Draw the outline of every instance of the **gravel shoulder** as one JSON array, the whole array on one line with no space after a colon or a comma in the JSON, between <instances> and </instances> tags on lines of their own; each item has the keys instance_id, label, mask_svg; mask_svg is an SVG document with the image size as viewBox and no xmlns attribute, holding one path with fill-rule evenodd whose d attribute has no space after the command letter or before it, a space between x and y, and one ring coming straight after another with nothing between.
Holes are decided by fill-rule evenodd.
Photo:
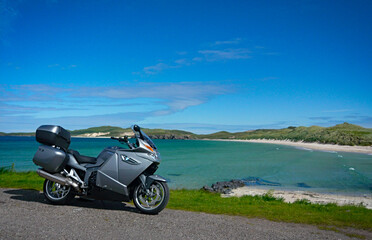
<instances>
[{"instance_id":1,"label":"gravel shoulder","mask_svg":"<svg viewBox=\"0 0 372 240\"><path fill-rule=\"evenodd\" d=\"M232 239L352 239L346 235L339 232L320 230L315 226L299 224L276 222L260 219L252 219L241 217L190 212L166 209L159 214L154 216L141 214L130 204L106 201L87 201L76 199L71 205L61 206L50 205L46 202L42 193L32 190L10 189L0 189L0 239L120 239ZM367 231L350 229L342 229L340 231L362 235L368 239L372 239L372 233Z\"/></svg>"}]
</instances>

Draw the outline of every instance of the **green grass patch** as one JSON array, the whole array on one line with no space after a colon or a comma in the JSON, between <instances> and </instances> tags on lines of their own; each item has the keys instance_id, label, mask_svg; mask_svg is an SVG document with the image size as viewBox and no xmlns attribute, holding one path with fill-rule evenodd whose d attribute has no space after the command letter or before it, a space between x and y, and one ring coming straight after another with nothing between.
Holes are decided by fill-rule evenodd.
<instances>
[{"instance_id":1,"label":"green grass patch","mask_svg":"<svg viewBox=\"0 0 372 240\"><path fill-rule=\"evenodd\" d=\"M311 204L307 201L298 201L294 203L286 203L281 199L275 199L269 194L262 196L251 196L223 198L218 194L209 193L201 190L172 190L168 208L217 214L235 215L248 217L263 218L274 221L283 221L288 222L310 224L322 226L351 227L361 229L372 230L372 211L360 206L338 206L335 204Z\"/></svg>"},{"instance_id":2,"label":"green grass patch","mask_svg":"<svg viewBox=\"0 0 372 240\"><path fill-rule=\"evenodd\" d=\"M43 185L44 179L38 176L36 172L35 171L21 172L17 172L15 171L11 168L6 168L2 167L4 168L0 168L0 187L3 188L14 188L29 189L33 189L41 191L43 187Z\"/></svg>"},{"instance_id":3,"label":"green grass patch","mask_svg":"<svg viewBox=\"0 0 372 240\"><path fill-rule=\"evenodd\" d=\"M251 196L223 198L218 194L208 192L201 190L171 190L171 195L167 208L181 210L219 214L234 215L255 218L262 218L274 221L279 221L317 225L321 227L350 227L360 229L372 230L372 211L361 206L338 206L335 204L312 204L305 200L301 200L294 203L286 203L281 199L276 199L269 193L263 196ZM16 188L42 190L43 183L44 179L40 177L34 172L16 172L9 169L0 168L0 187L5 188Z\"/></svg>"}]
</instances>

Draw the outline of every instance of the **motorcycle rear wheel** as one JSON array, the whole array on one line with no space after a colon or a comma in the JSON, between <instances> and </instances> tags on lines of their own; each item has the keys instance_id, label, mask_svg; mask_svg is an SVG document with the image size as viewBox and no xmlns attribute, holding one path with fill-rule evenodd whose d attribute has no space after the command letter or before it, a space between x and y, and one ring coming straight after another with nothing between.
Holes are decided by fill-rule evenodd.
<instances>
[{"instance_id":1,"label":"motorcycle rear wheel","mask_svg":"<svg viewBox=\"0 0 372 240\"><path fill-rule=\"evenodd\" d=\"M140 183L135 189L133 195L133 201L136 207L142 212L148 214L157 214L165 208L169 200L169 189L166 182L155 181L150 185L148 193L143 187Z\"/></svg>"},{"instance_id":2,"label":"motorcycle rear wheel","mask_svg":"<svg viewBox=\"0 0 372 240\"><path fill-rule=\"evenodd\" d=\"M60 184L47 179L45 179L43 188L43 192L45 197L49 202L53 204L62 205L68 203L69 203L74 199L75 195L72 190L71 186L64 186Z\"/></svg>"}]
</instances>

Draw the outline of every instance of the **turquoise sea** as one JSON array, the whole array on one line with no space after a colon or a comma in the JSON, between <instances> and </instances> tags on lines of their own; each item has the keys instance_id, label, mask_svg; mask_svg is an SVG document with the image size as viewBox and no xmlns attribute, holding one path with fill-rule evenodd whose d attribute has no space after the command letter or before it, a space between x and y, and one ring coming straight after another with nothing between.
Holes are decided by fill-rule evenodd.
<instances>
[{"instance_id":1,"label":"turquoise sea","mask_svg":"<svg viewBox=\"0 0 372 240\"><path fill-rule=\"evenodd\" d=\"M320 192L343 193L356 195L372 193L372 155L338 152L326 152L301 149L289 146L255 143L211 141L187 140L154 140L163 158L157 173L168 179L171 188L179 188L198 189L205 185L210 185L218 181L225 181L233 179L259 178L259 182L268 181L275 183L280 186L258 186L263 188L301 190ZM34 170L38 168L31 161L39 145L33 137L0 137L0 167L15 165L15 169L19 171ZM104 147L109 146L121 145L112 139L92 138L72 138L71 148L77 150L84 155L97 156Z\"/></svg>"}]
</instances>

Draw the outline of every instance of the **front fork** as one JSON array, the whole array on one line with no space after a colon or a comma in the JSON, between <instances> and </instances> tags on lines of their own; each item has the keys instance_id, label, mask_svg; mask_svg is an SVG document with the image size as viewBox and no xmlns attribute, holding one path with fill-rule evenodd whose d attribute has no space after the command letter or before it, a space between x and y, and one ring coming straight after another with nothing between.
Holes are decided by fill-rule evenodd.
<instances>
[{"instance_id":1,"label":"front fork","mask_svg":"<svg viewBox=\"0 0 372 240\"><path fill-rule=\"evenodd\" d=\"M146 187L146 179L147 177L143 174L142 173L139 177L142 187L142 191L147 195L150 195L150 191L148 187Z\"/></svg>"},{"instance_id":2,"label":"front fork","mask_svg":"<svg viewBox=\"0 0 372 240\"><path fill-rule=\"evenodd\" d=\"M139 177L142 187L147 195L151 195L150 187L153 182L155 181L166 182L166 179L158 175L151 175L147 176L143 174L142 173Z\"/></svg>"}]
</instances>

